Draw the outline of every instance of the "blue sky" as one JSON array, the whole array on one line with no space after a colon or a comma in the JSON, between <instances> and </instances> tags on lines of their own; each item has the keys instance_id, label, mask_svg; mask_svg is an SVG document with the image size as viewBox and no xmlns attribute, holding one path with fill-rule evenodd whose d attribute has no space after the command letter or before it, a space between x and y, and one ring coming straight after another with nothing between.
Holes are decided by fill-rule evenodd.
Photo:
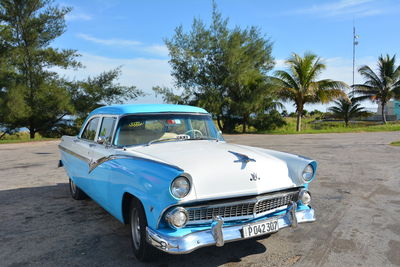
<instances>
[{"instance_id":1,"label":"blue sky","mask_svg":"<svg viewBox=\"0 0 400 267\"><path fill-rule=\"evenodd\" d=\"M194 17L199 18L208 23L211 16L212 2L207 0L133 0L97 0L83 1L69 0L55 2L61 6L69 6L74 9L67 17L68 31L53 43L55 47L76 49L82 55L80 59L86 68L76 71L58 70L67 77L77 79L97 75L103 71L122 66L121 85L135 85L149 95L134 102L140 103L161 103L161 97L156 98L151 89L154 85L171 86L173 83L168 62L168 52L162 39L172 36L175 28L180 25L189 30ZM306 51L311 51L322 57L327 65L327 69L320 77L341 80L351 84L352 70L352 30L354 18L357 33L360 37L356 52L356 66L367 64L374 67L379 54L399 54L400 50L399 18L400 12L400 0L339 0L327 1L305 0L301 1L229 0L216 0L218 7L224 17L229 17L231 27L238 26L244 28L250 26L258 26L263 34L274 42L272 54L276 60L276 68L284 68L284 60L293 52L302 54ZM316 105L307 108L325 110L328 105ZM363 82L360 76L356 75L356 82ZM287 104L287 110L293 111L292 105ZM367 107L375 106L366 102Z\"/></svg>"}]
</instances>

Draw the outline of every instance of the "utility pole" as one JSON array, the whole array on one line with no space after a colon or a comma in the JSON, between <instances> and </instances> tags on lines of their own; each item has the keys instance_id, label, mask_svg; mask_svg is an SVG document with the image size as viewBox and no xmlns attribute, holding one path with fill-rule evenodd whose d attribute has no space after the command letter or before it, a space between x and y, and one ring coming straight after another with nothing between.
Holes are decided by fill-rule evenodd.
<instances>
[{"instance_id":1,"label":"utility pole","mask_svg":"<svg viewBox=\"0 0 400 267\"><path fill-rule=\"evenodd\" d=\"M355 76L355 48L357 44L358 46L358 40L359 36L357 34L356 36L356 31L354 23L354 19L353 22L353 66L352 81L352 85L353 91L354 93Z\"/></svg>"}]
</instances>

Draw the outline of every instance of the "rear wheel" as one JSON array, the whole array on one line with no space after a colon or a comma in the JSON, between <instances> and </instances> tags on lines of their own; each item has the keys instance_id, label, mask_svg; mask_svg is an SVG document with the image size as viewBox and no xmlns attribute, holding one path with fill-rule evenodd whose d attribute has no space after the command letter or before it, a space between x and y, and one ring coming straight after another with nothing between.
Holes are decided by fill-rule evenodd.
<instances>
[{"instance_id":1,"label":"rear wheel","mask_svg":"<svg viewBox=\"0 0 400 267\"><path fill-rule=\"evenodd\" d=\"M146 240L146 233L147 221L143 207L139 201L132 198L130 208L130 216L129 216L131 235L131 241L134 255L138 260L143 261L148 261L153 258L156 254L155 248L148 244Z\"/></svg>"},{"instance_id":2,"label":"rear wheel","mask_svg":"<svg viewBox=\"0 0 400 267\"><path fill-rule=\"evenodd\" d=\"M69 183L70 191L72 198L76 200L82 200L86 198L87 197L85 193L71 180L73 179L69 179Z\"/></svg>"}]
</instances>

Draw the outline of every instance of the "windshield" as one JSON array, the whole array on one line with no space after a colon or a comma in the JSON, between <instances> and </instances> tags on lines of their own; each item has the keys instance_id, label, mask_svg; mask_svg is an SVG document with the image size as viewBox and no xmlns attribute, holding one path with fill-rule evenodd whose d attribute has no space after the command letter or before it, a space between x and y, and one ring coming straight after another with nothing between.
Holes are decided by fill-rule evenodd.
<instances>
[{"instance_id":1,"label":"windshield","mask_svg":"<svg viewBox=\"0 0 400 267\"><path fill-rule=\"evenodd\" d=\"M210 115L176 114L153 114L151 115L129 115L121 118L119 122L115 137L114 144L118 146L127 146L144 144L148 144L158 140L170 140L174 141L179 140L197 140L212 139L223 140L222 136L214 124Z\"/></svg>"}]
</instances>

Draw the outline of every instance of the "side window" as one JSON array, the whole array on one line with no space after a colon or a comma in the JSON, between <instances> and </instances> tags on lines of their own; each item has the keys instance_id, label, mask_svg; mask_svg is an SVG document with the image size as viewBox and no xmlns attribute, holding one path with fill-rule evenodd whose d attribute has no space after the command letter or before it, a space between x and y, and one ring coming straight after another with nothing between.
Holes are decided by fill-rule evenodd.
<instances>
[{"instance_id":1,"label":"side window","mask_svg":"<svg viewBox=\"0 0 400 267\"><path fill-rule=\"evenodd\" d=\"M82 139L91 140L89 141L94 141L96 134L97 127L99 122L99 118L97 117L92 119L91 119L87 125L81 136Z\"/></svg>"},{"instance_id":2,"label":"side window","mask_svg":"<svg viewBox=\"0 0 400 267\"><path fill-rule=\"evenodd\" d=\"M105 143L110 144L112 139L112 135L114 127L116 120L116 118L110 117L104 117L102 121L102 124L100 130L99 137L100 137L104 138L105 142Z\"/></svg>"}]
</instances>

